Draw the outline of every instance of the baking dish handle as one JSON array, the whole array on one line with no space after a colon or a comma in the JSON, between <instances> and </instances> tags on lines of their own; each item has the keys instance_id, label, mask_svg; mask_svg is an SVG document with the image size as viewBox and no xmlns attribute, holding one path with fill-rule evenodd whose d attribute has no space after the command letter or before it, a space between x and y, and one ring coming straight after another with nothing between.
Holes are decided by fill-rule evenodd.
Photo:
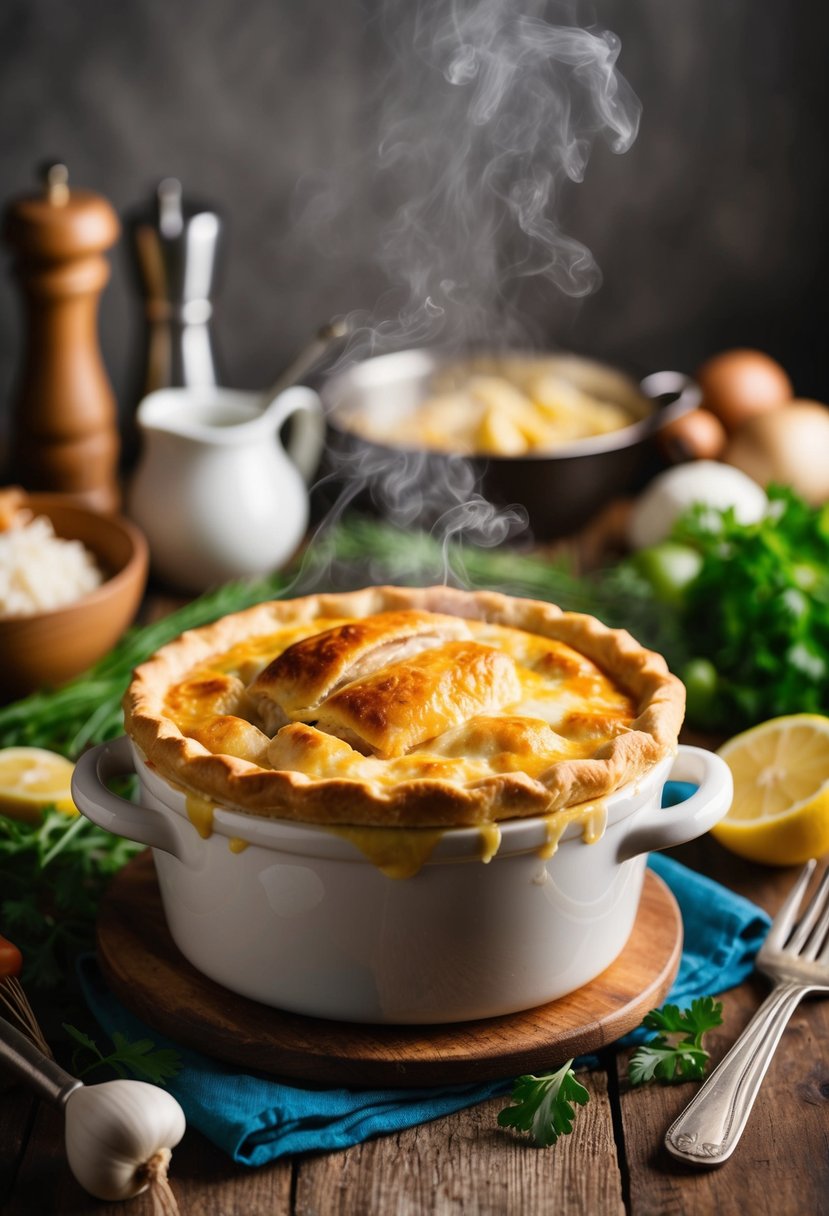
<instances>
[{"instance_id":1,"label":"baking dish handle","mask_svg":"<svg viewBox=\"0 0 829 1216\"><path fill-rule=\"evenodd\" d=\"M686 800L670 808L657 807L643 816L635 816L636 826L620 843L616 859L621 862L647 852L659 850L685 843L702 835L717 823L728 810L733 796L733 779L728 765L715 753L702 748L680 745L668 776L668 780L694 783L699 788Z\"/></svg>"},{"instance_id":2,"label":"baking dish handle","mask_svg":"<svg viewBox=\"0 0 829 1216\"><path fill-rule=\"evenodd\" d=\"M166 852L183 859L183 845L174 825L153 810L135 804L110 790L106 783L113 778L136 774L130 741L126 735L101 744L86 751L76 763L71 782L72 799L84 816L100 827L115 834Z\"/></svg>"}]
</instances>

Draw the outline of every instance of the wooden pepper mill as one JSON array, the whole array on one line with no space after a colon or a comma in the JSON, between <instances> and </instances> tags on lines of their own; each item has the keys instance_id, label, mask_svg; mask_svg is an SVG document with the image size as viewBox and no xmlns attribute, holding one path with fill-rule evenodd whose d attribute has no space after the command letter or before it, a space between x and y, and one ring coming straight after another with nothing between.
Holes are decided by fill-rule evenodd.
<instances>
[{"instance_id":1,"label":"wooden pepper mill","mask_svg":"<svg viewBox=\"0 0 829 1216\"><path fill-rule=\"evenodd\" d=\"M60 164L48 169L43 193L13 201L5 211L4 236L15 255L15 270L26 306L24 355L13 408L8 469L10 478L30 490L64 492L97 509L111 511L119 506L117 471L120 449L116 400L101 357L97 330L98 300L111 272L105 253L119 237L119 217L105 198L87 191L69 189L67 170Z\"/></svg>"}]
</instances>

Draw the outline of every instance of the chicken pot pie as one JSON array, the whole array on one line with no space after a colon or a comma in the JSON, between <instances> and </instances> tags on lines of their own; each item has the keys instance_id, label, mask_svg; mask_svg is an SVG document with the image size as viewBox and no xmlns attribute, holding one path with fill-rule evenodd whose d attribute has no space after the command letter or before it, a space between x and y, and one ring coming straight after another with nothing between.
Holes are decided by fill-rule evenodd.
<instances>
[{"instance_id":1,"label":"chicken pot pie","mask_svg":"<svg viewBox=\"0 0 829 1216\"><path fill-rule=\"evenodd\" d=\"M124 700L126 730L159 774L185 792L254 815L328 825L434 827L470 826L552 812L602 797L638 779L675 748L684 710L684 689L660 657L589 616L564 612L553 605L489 592L378 587L355 592L264 603L182 635L137 669Z\"/></svg>"}]
</instances>

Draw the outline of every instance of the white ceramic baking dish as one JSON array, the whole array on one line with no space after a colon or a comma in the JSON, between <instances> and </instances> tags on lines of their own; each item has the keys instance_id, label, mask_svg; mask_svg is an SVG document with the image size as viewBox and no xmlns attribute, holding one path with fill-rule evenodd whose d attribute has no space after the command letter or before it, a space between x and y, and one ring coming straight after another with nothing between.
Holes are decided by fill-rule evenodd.
<instances>
[{"instance_id":1,"label":"white ceramic baking dish","mask_svg":"<svg viewBox=\"0 0 829 1216\"><path fill-rule=\"evenodd\" d=\"M167 921L177 947L196 968L227 988L270 1005L306 1015L370 1023L441 1023L496 1016L543 1004L579 988L602 972L623 949L635 921L648 852L683 843L704 833L725 814L732 796L731 772L715 753L683 746L640 781L606 799L607 827L595 843L585 843L580 825L569 825L552 856L544 858L550 829L544 817L501 823L498 853L486 864L480 858L492 838L476 828L446 830L419 871L412 878L388 878L352 841L325 828L215 809L212 834L203 839L188 817L185 796L151 769L125 736L90 750L78 761L71 789L82 814L108 830L152 847ZM670 809L660 809L662 787L671 778L700 786L688 801ZM112 793L106 785L114 776L137 771L141 788L137 805Z\"/></svg>"}]
</instances>

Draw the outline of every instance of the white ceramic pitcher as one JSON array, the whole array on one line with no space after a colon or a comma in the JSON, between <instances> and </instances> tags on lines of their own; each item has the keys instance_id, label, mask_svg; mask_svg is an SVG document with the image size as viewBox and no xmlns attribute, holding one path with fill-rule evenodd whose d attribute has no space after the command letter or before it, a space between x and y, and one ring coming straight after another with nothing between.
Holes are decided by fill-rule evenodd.
<instances>
[{"instance_id":1,"label":"white ceramic pitcher","mask_svg":"<svg viewBox=\"0 0 829 1216\"><path fill-rule=\"evenodd\" d=\"M151 393L139 405L136 418L142 444L141 455L128 495L128 511L149 540L153 572L169 586L198 593L225 580L266 573L279 567L294 553L307 528L309 508L307 483L317 466L324 438L324 424L319 397L310 389L299 386L287 389L269 402L261 394L213 387L166 389ZM292 432L287 452L281 441L280 429L293 414Z\"/></svg>"}]
</instances>

